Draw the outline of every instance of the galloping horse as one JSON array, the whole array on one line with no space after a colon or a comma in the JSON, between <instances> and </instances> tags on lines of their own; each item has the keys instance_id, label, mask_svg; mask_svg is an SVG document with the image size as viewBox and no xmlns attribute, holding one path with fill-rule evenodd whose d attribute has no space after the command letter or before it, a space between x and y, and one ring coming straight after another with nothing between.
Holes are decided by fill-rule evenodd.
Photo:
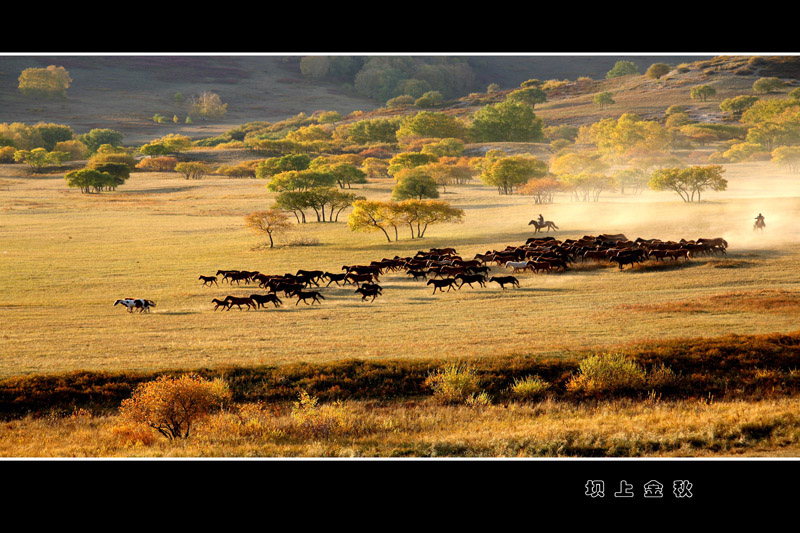
<instances>
[{"instance_id":1,"label":"galloping horse","mask_svg":"<svg viewBox=\"0 0 800 533\"><path fill-rule=\"evenodd\" d=\"M154 301L138 298L139 299L129 298L115 300L114 305L121 304L125 306L129 313L133 313L133 309L138 309L140 313L145 312L150 313L150 307L154 307L155 305Z\"/></svg>"},{"instance_id":2,"label":"galloping horse","mask_svg":"<svg viewBox=\"0 0 800 533\"><path fill-rule=\"evenodd\" d=\"M763 231L763 230L766 226L764 221L763 218L758 218L754 224L753 231Z\"/></svg>"},{"instance_id":3,"label":"galloping horse","mask_svg":"<svg viewBox=\"0 0 800 533\"><path fill-rule=\"evenodd\" d=\"M548 232L553 228L554 231L560 229L551 221L545 221L541 224L536 220L531 220L528 225L534 225L535 229L534 234L539 232L546 227Z\"/></svg>"}]
</instances>

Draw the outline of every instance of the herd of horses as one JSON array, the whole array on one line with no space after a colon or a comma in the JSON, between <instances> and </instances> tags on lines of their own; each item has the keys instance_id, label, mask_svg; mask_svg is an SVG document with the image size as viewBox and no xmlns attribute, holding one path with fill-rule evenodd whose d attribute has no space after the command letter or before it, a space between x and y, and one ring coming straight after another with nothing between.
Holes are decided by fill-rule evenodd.
<instances>
[{"instance_id":1,"label":"herd of horses","mask_svg":"<svg viewBox=\"0 0 800 533\"><path fill-rule=\"evenodd\" d=\"M495 282L504 291L507 286L519 288L521 284L515 274L530 272L534 274L564 272L579 263L592 262L618 266L620 270L629 264L632 268L647 261L687 261L695 257L726 254L728 243L722 238L701 238L693 240L665 241L657 239L629 239L623 234L602 234L597 236L586 235L579 239L559 240L551 236L529 238L524 244L508 246L501 250L489 250L467 259L459 255L454 248L432 248L427 251L418 251L414 256L386 258L366 264L344 265L339 272L300 269L295 273L267 274L256 271L218 270L214 276L199 276L202 286L219 287L221 282L239 288L261 289L267 292L236 296L228 294L224 299L212 298L215 311L221 308L229 312L232 308L251 310L283 306L284 299L296 298L295 306L302 302L307 305L320 304L325 300L322 290L334 284L338 287L355 287L354 293L361 296L361 301L373 302L384 293L379 283L382 276L399 272L415 281L423 281L434 289L431 294L461 290L465 285L484 288ZM144 299L122 299L114 303L126 305L129 311L149 312L154 303Z\"/></svg>"}]
</instances>

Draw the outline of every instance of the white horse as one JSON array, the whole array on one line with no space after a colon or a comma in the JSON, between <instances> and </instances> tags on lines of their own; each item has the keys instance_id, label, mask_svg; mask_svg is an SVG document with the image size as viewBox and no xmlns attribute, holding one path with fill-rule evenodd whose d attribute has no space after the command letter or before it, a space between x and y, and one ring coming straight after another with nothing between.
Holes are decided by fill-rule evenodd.
<instances>
[{"instance_id":1,"label":"white horse","mask_svg":"<svg viewBox=\"0 0 800 533\"><path fill-rule=\"evenodd\" d=\"M507 268L509 267L513 268L513 272L516 272L520 270L525 270L529 268L530 261L517 262L507 261L504 266Z\"/></svg>"},{"instance_id":2,"label":"white horse","mask_svg":"<svg viewBox=\"0 0 800 533\"><path fill-rule=\"evenodd\" d=\"M145 312L149 313L151 307L155 307L156 304L150 300L138 298L139 299L129 298L125 298L123 299L119 299L114 302L114 306L120 304L124 305L127 309L129 313L133 313L133 309L138 309L140 313Z\"/></svg>"}]
</instances>

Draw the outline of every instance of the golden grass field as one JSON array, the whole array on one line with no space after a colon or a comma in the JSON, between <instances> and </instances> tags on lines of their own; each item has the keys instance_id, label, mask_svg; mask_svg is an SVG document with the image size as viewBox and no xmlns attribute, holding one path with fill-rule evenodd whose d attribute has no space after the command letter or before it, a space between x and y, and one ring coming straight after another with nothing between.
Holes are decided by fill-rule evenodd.
<instances>
[{"instance_id":1,"label":"golden grass field","mask_svg":"<svg viewBox=\"0 0 800 533\"><path fill-rule=\"evenodd\" d=\"M67 188L61 174L27 176L20 165L0 166L0 319L3 350L0 356L0 377L79 370L152 370L379 358L454 357L462 358L525 353L569 357L573 351L669 338L796 331L798 319L800 231L793 223L800 203L798 178L767 162L727 165L728 191L707 193L701 204L685 204L674 194L646 191L640 195L604 193L597 203L572 202L563 194L551 205L537 206L526 196L503 196L479 183L450 187L442 198L467 211L463 223L429 227L425 239L413 240L401 228L399 241L388 243L382 233L353 233L346 227L346 210L338 223L300 224L272 249L244 226L245 214L271 206L273 196L262 181L212 177L190 182L173 173L135 173L118 191L87 195ZM286 298L281 309L215 311L211 299L263 291L249 287L203 287L198 275L212 275L219 269L257 270L271 275L315 268L339 273L342 266L451 245L464 257L523 242L534 233L526 223L540 213L560 226L556 238L576 238L588 234L623 233L630 238L691 239L722 236L730 243L728 257L698 258L682 264L648 265L622 271L610 266L580 265L566 273L521 275L521 288L503 291L497 285L433 295L430 288L399 273L383 276L384 295L371 303L361 301L351 288L323 287L324 303L311 306ZM157 302L152 314L130 314L112 302L122 297L144 297ZM388 198L393 183L386 181L359 186L358 192L372 198ZM767 232L753 234L752 221L759 211L766 215ZM317 239L315 246L286 246L286 239Z\"/></svg>"}]
</instances>

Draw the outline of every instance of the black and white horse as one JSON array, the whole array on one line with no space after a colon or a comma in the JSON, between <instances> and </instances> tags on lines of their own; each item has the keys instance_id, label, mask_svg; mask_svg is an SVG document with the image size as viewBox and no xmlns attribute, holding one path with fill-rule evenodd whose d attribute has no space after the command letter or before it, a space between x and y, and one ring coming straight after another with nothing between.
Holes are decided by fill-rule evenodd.
<instances>
[{"instance_id":1,"label":"black and white horse","mask_svg":"<svg viewBox=\"0 0 800 533\"><path fill-rule=\"evenodd\" d=\"M138 298L137 299L131 298L126 298L122 299L119 299L114 302L114 306L120 304L124 305L127 309L129 313L132 313L134 309L138 309L140 313L145 312L149 313L151 307L155 307L156 304L151 300L144 299Z\"/></svg>"}]
</instances>

